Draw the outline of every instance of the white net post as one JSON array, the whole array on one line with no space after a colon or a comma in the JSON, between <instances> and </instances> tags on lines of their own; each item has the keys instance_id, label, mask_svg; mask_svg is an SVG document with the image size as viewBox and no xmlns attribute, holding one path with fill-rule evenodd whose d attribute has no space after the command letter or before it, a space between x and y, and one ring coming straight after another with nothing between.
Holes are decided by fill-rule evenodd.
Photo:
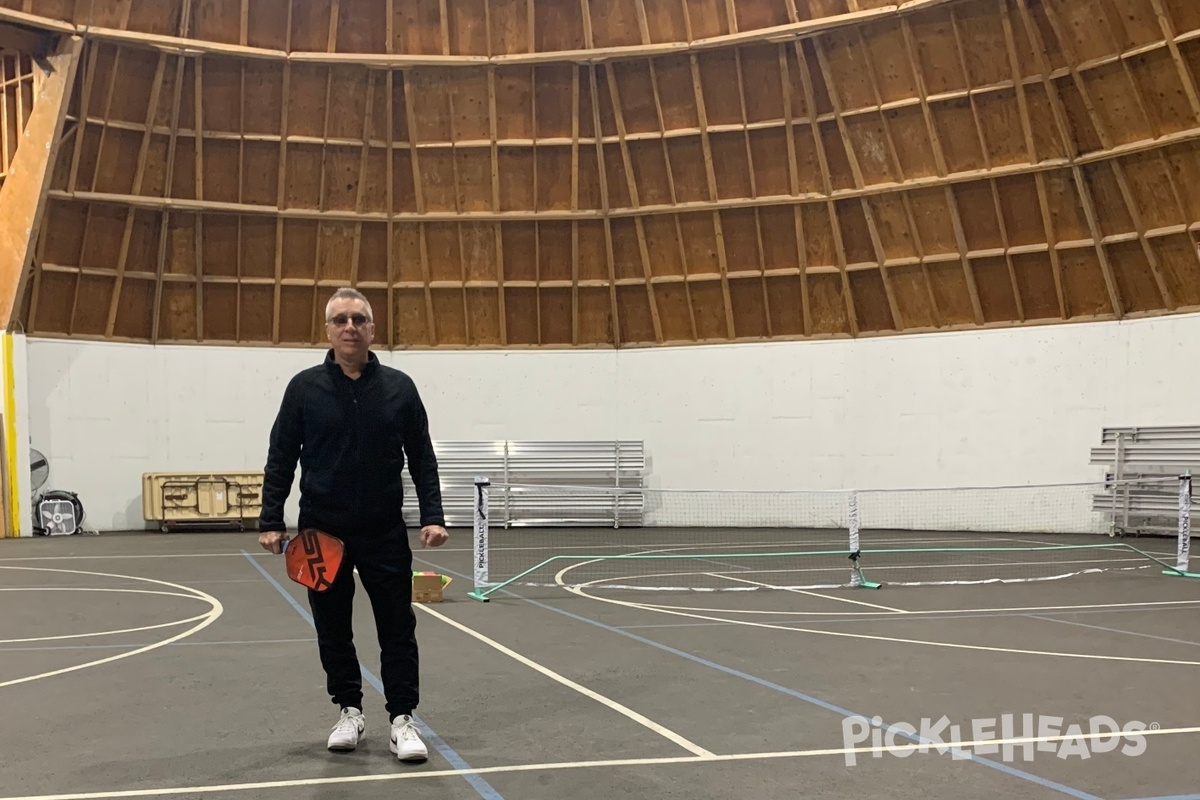
<instances>
[{"instance_id":1,"label":"white net post","mask_svg":"<svg viewBox=\"0 0 1200 800\"><path fill-rule=\"evenodd\" d=\"M857 491L850 491L847 497L847 513L849 537L850 557L854 565L851 576L851 586L860 586L862 581L861 575L857 567L856 555L859 551L859 524Z\"/></svg>"},{"instance_id":2,"label":"white net post","mask_svg":"<svg viewBox=\"0 0 1200 800\"><path fill-rule=\"evenodd\" d=\"M1191 529L1190 524L1192 497L1192 479L1189 471L1180 477L1179 500L1179 525L1177 555L1177 569L1184 574L1189 571Z\"/></svg>"},{"instance_id":3,"label":"white net post","mask_svg":"<svg viewBox=\"0 0 1200 800\"><path fill-rule=\"evenodd\" d=\"M474 510L474 524L472 542L474 591L470 595L486 602L487 598L478 593L489 585L489 508L490 480L485 477L475 477Z\"/></svg>"},{"instance_id":4,"label":"white net post","mask_svg":"<svg viewBox=\"0 0 1200 800\"><path fill-rule=\"evenodd\" d=\"M860 565L860 520L858 494L854 489L847 494L847 518L849 537L850 560L852 564L850 580L850 586L857 588L881 588L878 583L867 581L863 576Z\"/></svg>"}]
</instances>

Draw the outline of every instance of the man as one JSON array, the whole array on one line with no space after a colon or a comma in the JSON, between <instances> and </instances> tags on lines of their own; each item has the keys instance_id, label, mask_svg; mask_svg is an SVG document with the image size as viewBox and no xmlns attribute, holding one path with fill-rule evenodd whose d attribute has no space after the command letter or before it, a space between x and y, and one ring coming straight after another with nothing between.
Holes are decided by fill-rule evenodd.
<instances>
[{"instance_id":1,"label":"man","mask_svg":"<svg viewBox=\"0 0 1200 800\"><path fill-rule=\"evenodd\" d=\"M370 599L381 649L381 673L391 725L390 750L403 762L425 762L428 753L411 716L419 701L419 662L412 605L412 553L402 515L401 471L406 457L419 502L422 546L438 547L446 542L438 469L424 407L413 380L403 372L382 365L370 348L375 331L370 303L356 290L340 289L326 304L326 330L331 345L322 364L301 371L289 381L270 435L259 524L261 546L280 554L285 525L284 508L299 460L301 475L298 529L316 528L344 540L346 552L339 574L326 592L307 591L329 694L342 711L326 744L331 751L353 751L365 729L361 671L353 641L352 602L355 591L355 569Z\"/></svg>"}]
</instances>

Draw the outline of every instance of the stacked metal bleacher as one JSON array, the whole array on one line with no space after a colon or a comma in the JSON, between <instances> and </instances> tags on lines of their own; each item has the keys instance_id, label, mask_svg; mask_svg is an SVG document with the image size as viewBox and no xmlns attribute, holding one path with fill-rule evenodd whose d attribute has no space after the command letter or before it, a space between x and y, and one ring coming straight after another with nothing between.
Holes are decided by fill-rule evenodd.
<instances>
[{"instance_id":1,"label":"stacked metal bleacher","mask_svg":"<svg viewBox=\"0 0 1200 800\"><path fill-rule=\"evenodd\" d=\"M643 441L605 440L522 441L492 440L486 441L435 441L447 526L455 527L473 525L475 478L483 475L496 484L489 495L489 517L491 526L519 527L638 527L643 523L644 501L641 491L608 492L606 488L643 489L646 463ZM410 527L419 523L419 512L413 483L406 467L403 474L406 496L404 517Z\"/></svg>"},{"instance_id":2,"label":"stacked metal bleacher","mask_svg":"<svg viewBox=\"0 0 1200 800\"><path fill-rule=\"evenodd\" d=\"M1189 474L1194 477L1200 475L1200 426L1104 427L1101 445L1091 449L1090 464L1107 467L1106 480L1112 482L1107 490L1096 494L1093 499L1093 510L1108 515L1111 535L1178 535L1180 489L1177 483L1163 479ZM1192 520L1199 513L1193 503Z\"/></svg>"}]
</instances>

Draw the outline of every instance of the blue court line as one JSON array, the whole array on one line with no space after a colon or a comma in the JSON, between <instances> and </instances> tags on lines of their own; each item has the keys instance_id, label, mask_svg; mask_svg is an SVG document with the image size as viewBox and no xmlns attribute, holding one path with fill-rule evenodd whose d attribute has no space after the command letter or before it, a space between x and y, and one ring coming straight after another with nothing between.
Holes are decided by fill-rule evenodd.
<instances>
[{"instance_id":1,"label":"blue court line","mask_svg":"<svg viewBox=\"0 0 1200 800\"><path fill-rule=\"evenodd\" d=\"M1044 616L1037 614L1027 614L1028 618L1075 626L1130 636L1193 646L1200 646L1199 642L1149 634L1102 626L1086 624L1072 620L1060 619L1049 616Z\"/></svg>"},{"instance_id":2,"label":"blue court line","mask_svg":"<svg viewBox=\"0 0 1200 800\"><path fill-rule=\"evenodd\" d=\"M454 769L463 770L473 769L455 750L422 721L414 710L412 717L436 749ZM242 554L278 591L307 622L316 629L311 614L247 552L243 550ZM464 778L484 800L503 800L502 795L479 775L465 773ZM360 667L365 678L380 695L384 695L384 688L381 680L377 677L360 661Z\"/></svg>"},{"instance_id":3,"label":"blue court line","mask_svg":"<svg viewBox=\"0 0 1200 800\"><path fill-rule=\"evenodd\" d=\"M937 747L943 744L892 726L885 723L875 726L872 715L860 714L820 699L772 682L758 676L729 667L651 639L527 598L506 590L501 590L502 593L535 606L637 641L705 666L790 696L842 716L865 719L874 726L919 744L928 744ZM987 767L1081 800L1104 800L1098 796L1024 771L1000 762L995 762L972 753L948 747L948 752ZM472 577L446 568L415 556L414 560L467 581L473 581ZM1143 800L1191 800L1183 798L1146 798Z\"/></svg>"}]
</instances>

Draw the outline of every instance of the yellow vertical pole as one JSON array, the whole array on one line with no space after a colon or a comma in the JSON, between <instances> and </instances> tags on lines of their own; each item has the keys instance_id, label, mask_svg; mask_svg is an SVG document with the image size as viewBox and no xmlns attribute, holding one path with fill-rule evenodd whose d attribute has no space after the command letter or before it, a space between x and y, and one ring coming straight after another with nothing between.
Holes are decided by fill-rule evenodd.
<instances>
[{"instance_id":1,"label":"yellow vertical pole","mask_svg":"<svg viewBox=\"0 0 1200 800\"><path fill-rule=\"evenodd\" d=\"M7 504L8 518L4 529L8 537L18 537L21 529L20 520L20 484L17 467L17 452L18 441L16 425L16 390L13 334L5 332L3 338L4 446L7 477Z\"/></svg>"}]
</instances>

